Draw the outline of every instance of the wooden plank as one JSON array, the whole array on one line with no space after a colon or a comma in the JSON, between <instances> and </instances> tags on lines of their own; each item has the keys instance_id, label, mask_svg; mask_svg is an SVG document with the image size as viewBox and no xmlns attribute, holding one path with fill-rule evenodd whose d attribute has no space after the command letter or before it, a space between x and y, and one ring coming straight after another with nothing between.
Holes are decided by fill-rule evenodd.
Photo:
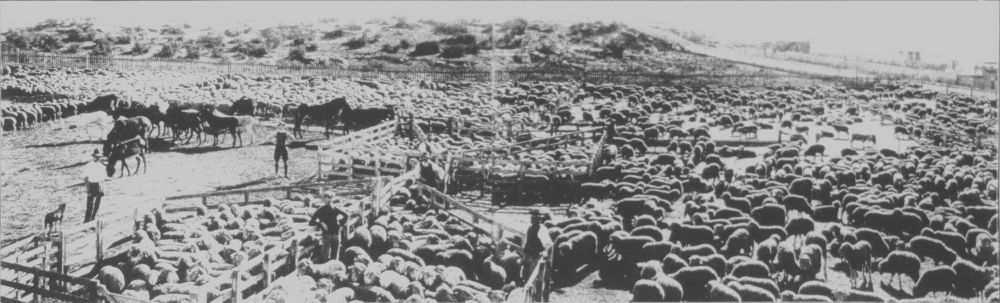
<instances>
[{"instance_id":1,"label":"wooden plank","mask_svg":"<svg viewBox=\"0 0 1000 303\"><path fill-rule=\"evenodd\" d=\"M5 280L0 280L0 285L6 286L11 288L33 293L37 293L42 296L70 302L93 302L90 299L66 294L60 292L47 290L42 288L39 288L24 284Z\"/></svg>"},{"instance_id":2,"label":"wooden plank","mask_svg":"<svg viewBox=\"0 0 1000 303\"><path fill-rule=\"evenodd\" d=\"M88 279L82 278L51 272L19 264L7 262L0 262L0 264L3 268L17 271L40 276L73 283L78 284L86 284L91 281Z\"/></svg>"},{"instance_id":3,"label":"wooden plank","mask_svg":"<svg viewBox=\"0 0 1000 303\"><path fill-rule=\"evenodd\" d=\"M327 187L335 187L362 183L366 180L347 180L343 181L336 181L320 182L296 185L281 186L260 188L245 190L232 190L203 193L189 194L174 196L170 196L163 198L166 200L175 200L195 198L230 195L241 195L245 193L253 193L273 191L281 191L289 189L324 186Z\"/></svg>"}]
</instances>

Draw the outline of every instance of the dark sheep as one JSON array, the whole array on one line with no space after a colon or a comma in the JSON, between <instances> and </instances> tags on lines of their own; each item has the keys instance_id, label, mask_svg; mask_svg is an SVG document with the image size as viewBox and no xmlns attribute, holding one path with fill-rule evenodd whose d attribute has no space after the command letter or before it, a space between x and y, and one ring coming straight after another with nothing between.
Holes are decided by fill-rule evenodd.
<instances>
[{"instance_id":1,"label":"dark sheep","mask_svg":"<svg viewBox=\"0 0 1000 303\"><path fill-rule=\"evenodd\" d=\"M934 260L936 265L942 262L945 264L951 264L957 259L957 255L953 250L949 248L942 242L938 240L924 236L915 236L906 245L906 249L912 252L921 258L930 258Z\"/></svg>"},{"instance_id":2,"label":"dark sheep","mask_svg":"<svg viewBox=\"0 0 1000 303\"><path fill-rule=\"evenodd\" d=\"M924 272L914 286L912 290L914 297L921 298L932 292L944 292L949 295L954 291L954 287L953 283L956 282L957 274L951 267L945 266L939 266L930 269Z\"/></svg>"},{"instance_id":3,"label":"dark sheep","mask_svg":"<svg viewBox=\"0 0 1000 303\"><path fill-rule=\"evenodd\" d=\"M756 286L750 285L743 285L735 281L730 282L726 285L735 290L739 293L741 298L749 302L777 302L775 296L766 290Z\"/></svg>"},{"instance_id":4,"label":"dark sheep","mask_svg":"<svg viewBox=\"0 0 1000 303\"><path fill-rule=\"evenodd\" d=\"M982 267L974 264L966 260L957 260L950 266L956 274L956 279L954 282L955 287L954 291L956 296L963 298L968 298L979 297L996 274L996 269L989 267Z\"/></svg>"},{"instance_id":5,"label":"dark sheep","mask_svg":"<svg viewBox=\"0 0 1000 303\"><path fill-rule=\"evenodd\" d=\"M789 211L794 210L798 211L801 214L809 214L810 216L814 214L814 212L809 201L809 199L804 196L793 194L784 197L781 204Z\"/></svg>"},{"instance_id":6,"label":"dark sheep","mask_svg":"<svg viewBox=\"0 0 1000 303\"><path fill-rule=\"evenodd\" d=\"M689 260L689 265L691 257L696 256L708 256L712 255L717 254L716 249L712 245L706 244L700 244L702 245L690 246L688 247L674 246L671 253L677 255L683 259Z\"/></svg>"},{"instance_id":7,"label":"dark sheep","mask_svg":"<svg viewBox=\"0 0 1000 303\"><path fill-rule=\"evenodd\" d=\"M700 256L696 255L689 258L689 262L690 266L707 266L715 270L718 276L725 276L726 272L726 259L721 255L717 254L713 254L708 256Z\"/></svg>"},{"instance_id":8,"label":"dark sheep","mask_svg":"<svg viewBox=\"0 0 1000 303\"><path fill-rule=\"evenodd\" d=\"M767 204L755 208L750 211L750 216L758 223L762 226L784 226L786 219L786 211L784 206L775 204Z\"/></svg>"},{"instance_id":9,"label":"dark sheep","mask_svg":"<svg viewBox=\"0 0 1000 303\"><path fill-rule=\"evenodd\" d=\"M707 299L708 295L708 285L710 281L716 281L719 279L714 270L706 266L684 267L669 277L679 282L683 287L684 301L701 301Z\"/></svg>"},{"instance_id":10,"label":"dark sheep","mask_svg":"<svg viewBox=\"0 0 1000 303\"><path fill-rule=\"evenodd\" d=\"M670 226L671 233L668 241L684 245L693 246L703 244L710 244L713 242L714 234L712 229L706 226L700 226L684 225L674 222Z\"/></svg>"},{"instance_id":11,"label":"dark sheep","mask_svg":"<svg viewBox=\"0 0 1000 303\"><path fill-rule=\"evenodd\" d=\"M733 276L739 278L743 277L764 278L770 278L770 269L765 263L758 260L751 260L753 261L748 261L735 265L730 273Z\"/></svg>"}]
</instances>

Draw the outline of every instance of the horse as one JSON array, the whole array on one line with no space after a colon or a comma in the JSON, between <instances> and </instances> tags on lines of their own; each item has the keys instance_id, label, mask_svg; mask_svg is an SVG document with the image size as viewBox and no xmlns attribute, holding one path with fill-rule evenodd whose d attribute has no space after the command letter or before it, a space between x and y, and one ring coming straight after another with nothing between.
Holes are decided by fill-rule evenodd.
<instances>
[{"instance_id":1,"label":"horse","mask_svg":"<svg viewBox=\"0 0 1000 303\"><path fill-rule=\"evenodd\" d=\"M145 156L145 152L148 148L145 140L138 136L131 139L114 143L110 140L106 141L104 145L104 154L108 159L108 163L106 169L109 178L113 176L115 168L115 163L120 161L122 165L120 177L124 176L124 171L128 170L130 176L132 175L131 171L126 162L127 158L136 157L137 162L136 171L137 174L140 164L143 168L145 174L148 167Z\"/></svg>"},{"instance_id":2,"label":"horse","mask_svg":"<svg viewBox=\"0 0 1000 303\"><path fill-rule=\"evenodd\" d=\"M146 135L151 127L151 123L150 120L142 116L125 119L125 118L116 119L111 131L106 135L106 140L111 142L118 141L138 136L144 140L148 140Z\"/></svg>"},{"instance_id":3,"label":"horse","mask_svg":"<svg viewBox=\"0 0 1000 303\"><path fill-rule=\"evenodd\" d=\"M256 101L251 98L244 96L238 100L234 101L230 107L231 115L237 116L238 115L252 116L256 116Z\"/></svg>"},{"instance_id":4,"label":"horse","mask_svg":"<svg viewBox=\"0 0 1000 303\"><path fill-rule=\"evenodd\" d=\"M232 146L235 147L237 138L242 146L242 130L245 128L251 137L251 141L250 145L254 145L256 137L253 128L253 126L257 124L256 118L249 116L231 116L220 113L217 109L206 109L201 112L201 118L208 122L211 128L218 131L224 129L228 129L232 136L234 141ZM219 133L216 133L216 140Z\"/></svg>"},{"instance_id":5,"label":"horse","mask_svg":"<svg viewBox=\"0 0 1000 303\"><path fill-rule=\"evenodd\" d=\"M338 97L326 103L312 106L305 104L301 104L296 110L295 126L293 129L293 135L301 138L301 127L303 120L307 117L311 118L325 124L325 135L328 140L330 137L330 129L335 123L335 117L343 116L343 112L350 112L351 109L345 97ZM345 130L347 129L347 125L345 125Z\"/></svg>"},{"instance_id":6,"label":"horse","mask_svg":"<svg viewBox=\"0 0 1000 303\"><path fill-rule=\"evenodd\" d=\"M102 111L97 111L99 112L85 113L60 120L60 122L52 125L63 125L66 129L83 128L88 137L88 141L92 138L89 132L89 127L95 125L100 127L100 135L104 134L104 129L105 125L112 125L112 119L106 112Z\"/></svg>"},{"instance_id":7,"label":"horse","mask_svg":"<svg viewBox=\"0 0 1000 303\"><path fill-rule=\"evenodd\" d=\"M349 133L351 127L365 128L377 125L385 121L394 119L396 118L394 106L388 105L384 107L357 109L352 110L348 107L340 113L340 118L343 122L345 126L345 134Z\"/></svg>"},{"instance_id":8,"label":"horse","mask_svg":"<svg viewBox=\"0 0 1000 303\"><path fill-rule=\"evenodd\" d=\"M850 144L850 145L853 149L853 142L856 141L862 141L862 146L864 146L864 142L871 142L873 146L876 144L876 136L874 135L858 134L856 133L851 135Z\"/></svg>"}]
</instances>

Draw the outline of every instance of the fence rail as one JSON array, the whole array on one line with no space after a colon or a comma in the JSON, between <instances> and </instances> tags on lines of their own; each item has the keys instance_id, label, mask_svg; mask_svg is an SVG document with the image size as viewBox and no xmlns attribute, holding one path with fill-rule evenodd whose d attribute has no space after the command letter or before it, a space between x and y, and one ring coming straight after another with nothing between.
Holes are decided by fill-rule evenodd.
<instances>
[{"instance_id":1,"label":"fence rail","mask_svg":"<svg viewBox=\"0 0 1000 303\"><path fill-rule=\"evenodd\" d=\"M312 76L322 76L338 78L358 78L388 80L414 80L488 82L494 79L498 82L559 81L584 81L594 83L613 83L625 85L666 85L671 84L706 85L710 84L749 87L758 87L771 84L815 84L819 82L832 82L870 89L879 79L872 77L784 75L769 72L710 74L682 74L646 71L602 70L576 70L540 67L507 66L494 70L484 67L460 68L379 66L375 65L355 67L323 66L294 64L270 64L219 62L205 62L183 59L150 58L140 59L54 54L10 50L0 52L0 63L7 65L23 65L59 68L86 68L125 71L176 71L206 73L305 77Z\"/></svg>"}]
</instances>

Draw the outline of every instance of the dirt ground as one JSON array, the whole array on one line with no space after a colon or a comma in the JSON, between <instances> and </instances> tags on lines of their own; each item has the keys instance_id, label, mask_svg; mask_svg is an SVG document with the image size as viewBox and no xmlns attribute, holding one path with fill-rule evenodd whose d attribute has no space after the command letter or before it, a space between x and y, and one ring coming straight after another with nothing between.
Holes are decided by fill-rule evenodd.
<instances>
[{"instance_id":1,"label":"dirt ground","mask_svg":"<svg viewBox=\"0 0 1000 303\"><path fill-rule=\"evenodd\" d=\"M150 167L145 172L119 178L118 171L105 186L105 195L99 209L99 218L122 209L130 209L138 203L157 202L160 196L252 187L285 185L300 179L312 177L316 174L316 153L305 148L306 143L324 137L318 129L306 133L307 139L291 143L289 150L289 179L275 177L273 162L273 143L263 143L273 132L275 122L264 122L264 127L257 129L257 145L249 146L249 139L244 135L244 147L231 148L232 138L213 148L211 138L199 147L195 139L189 144L178 143L167 151L153 151L145 156ZM86 193L80 175L93 150L103 146L96 140L97 128L90 130L96 136L90 141L81 129L51 129L44 125L31 129L4 133L0 146L0 209L0 245L5 245L23 237L42 231L45 213L56 209L60 203L67 203L63 227L71 227L83 222L83 214L86 208ZM136 163L134 158L126 161L134 171ZM152 139L154 149L163 143L156 139Z\"/></svg>"}]
</instances>

